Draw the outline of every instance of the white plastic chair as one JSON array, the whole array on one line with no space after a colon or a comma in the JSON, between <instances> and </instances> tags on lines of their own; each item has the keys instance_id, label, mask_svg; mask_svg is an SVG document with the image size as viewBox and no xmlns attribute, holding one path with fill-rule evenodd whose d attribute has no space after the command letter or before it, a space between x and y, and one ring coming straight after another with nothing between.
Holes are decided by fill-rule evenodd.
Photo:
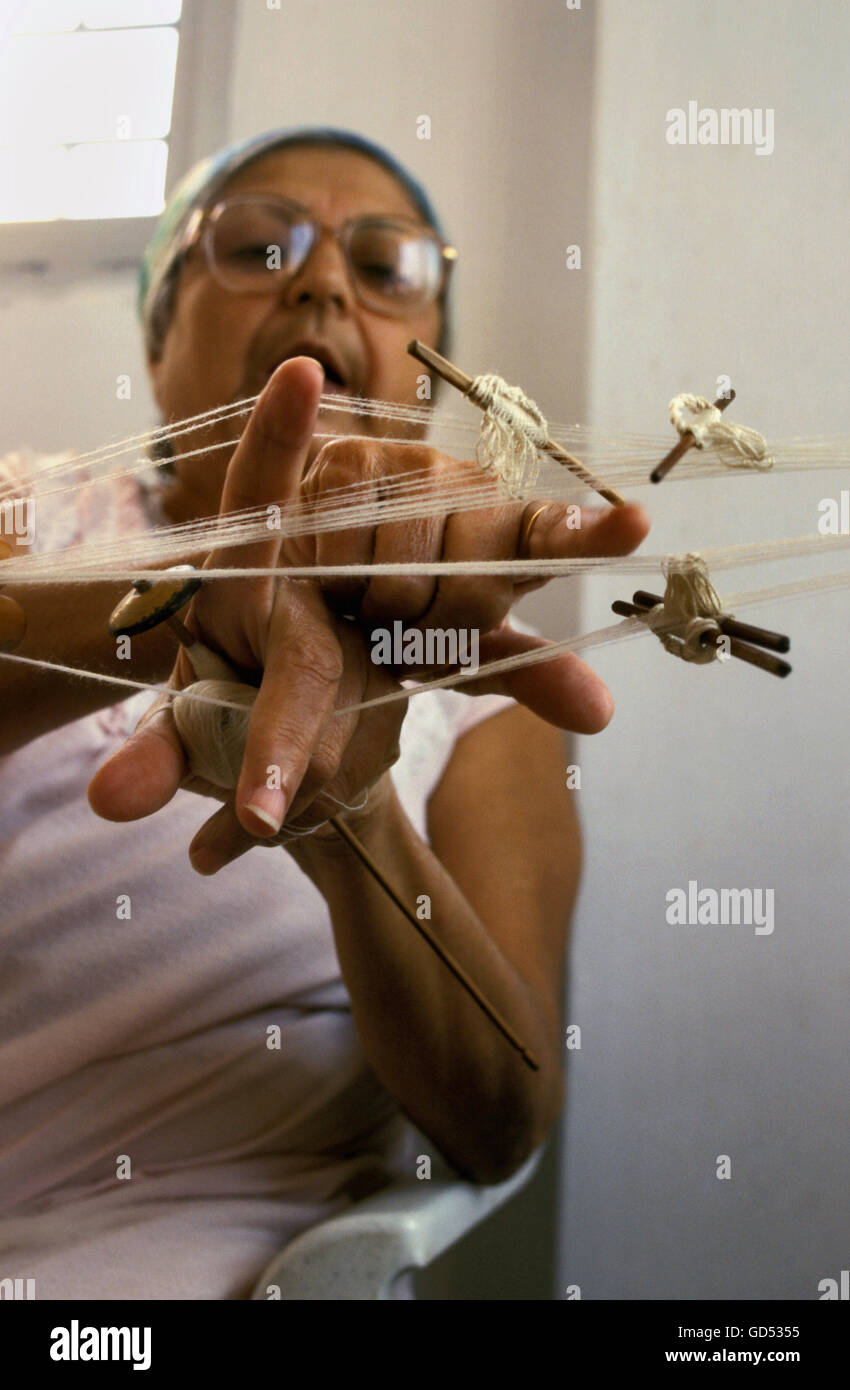
<instances>
[{"instance_id":1,"label":"white plastic chair","mask_svg":"<svg viewBox=\"0 0 850 1390\"><path fill-rule=\"evenodd\" d=\"M546 1146L541 1146L511 1178L498 1185L482 1186L454 1179L408 1180L396 1181L345 1211L306 1230L269 1263L252 1292L251 1300L268 1299L269 1285L278 1287L281 1300L379 1300L412 1298L412 1271L424 1268L520 1191L533 1177Z\"/></svg>"}]
</instances>

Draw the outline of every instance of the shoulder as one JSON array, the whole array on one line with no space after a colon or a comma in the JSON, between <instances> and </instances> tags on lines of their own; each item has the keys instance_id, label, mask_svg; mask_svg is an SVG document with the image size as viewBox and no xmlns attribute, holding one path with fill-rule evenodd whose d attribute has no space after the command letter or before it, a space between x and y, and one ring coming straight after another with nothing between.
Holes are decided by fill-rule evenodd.
<instances>
[{"instance_id":1,"label":"shoulder","mask_svg":"<svg viewBox=\"0 0 850 1390\"><path fill-rule=\"evenodd\" d=\"M83 542L143 531L159 521L146 492L134 475L114 476L97 474L84 456L77 456L71 451L49 454L24 449L10 452L0 457L0 494L9 501L15 499L31 509L30 548L35 553L56 552Z\"/></svg>"},{"instance_id":2,"label":"shoulder","mask_svg":"<svg viewBox=\"0 0 850 1390\"><path fill-rule=\"evenodd\" d=\"M53 470L57 470L73 455L64 453L46 454L23 448L0 455L0 486L5 497L22 497L48 485L46 481Z\"/></svg>"}]
</instances>

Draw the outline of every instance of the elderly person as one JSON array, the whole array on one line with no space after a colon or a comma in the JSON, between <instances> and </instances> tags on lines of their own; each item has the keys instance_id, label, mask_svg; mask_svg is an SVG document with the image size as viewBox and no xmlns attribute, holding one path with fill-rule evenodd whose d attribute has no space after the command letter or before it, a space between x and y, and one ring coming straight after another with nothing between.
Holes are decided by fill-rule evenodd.
<instances>
[{"instance_id":1,"label":"elderly person","mask_svg":"<svg viewBox=\"0 0 850 1390\"><path fill-rule=\"evenodd\" d=\"M0 1150L0 1277L36 1278L36 1298L246 1298L268 1260L302 1229L414 1167L420 1155L483 1184L507 1178L544 1141L562 1106L561 1004L566 931L579 877L580 835L565 784L561 729L595 733L610 720L612 699L593 671L573 655L471 686L332 718L333 709L397 688L404 675L370 661L369 630L381 623L481 629L481 661L540 645L542 639L505 621L515 599L532 586L498 578L375 579L358 585L275 578L207 581L184 615L188 627L258 689L238 786L213 815L197 794L167 702L143 694L118 703L113 689L2 662L4 945ZM342 427L357 438L317 438L321 391L416 404L419 367L404 351L409 338L447 344L447 247L426 194L385 150L341 131L273 132L225 151L192 171L173 194L144 261L140 298L153 391L166 423L262 392L245 428L237 417L177 437L159 489L130 478L39 503L36 547L48 551L89 536L120 535L266 505L318 500L327 489L426 468L436 483L449 465L409 427L410 443L381 441L379 421L354 411ZM530 510L514 505L242 545L206 557L207 567L516 557ZM165 626L133 638L130 670L107 633L106 617L127 586L8 587L29 615L22 654L185 686L195 673ZM406 922L327 821L340 812L408 903L430 902L431 926L540 1062L532 1072ZM528 539L533 557L628 553L648 530L640 507L585 511L581 531L566 529L563 507L549 503ZM22 486L39 461L10 456L5 473ZM268 766L281 768L281 787L269 786Z\"/></svg>"}]
</instances>

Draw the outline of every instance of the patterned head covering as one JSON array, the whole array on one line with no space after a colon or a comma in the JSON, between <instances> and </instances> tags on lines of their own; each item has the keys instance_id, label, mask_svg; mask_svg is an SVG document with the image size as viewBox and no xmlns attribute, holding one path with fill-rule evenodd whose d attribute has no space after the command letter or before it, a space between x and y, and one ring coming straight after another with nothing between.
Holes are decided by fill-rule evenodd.
<instances>
[{"instance_id":1,"label":"patterned head covering","mask_svg":"<svg viewBox=\"0 0 850 1390\"><path fill-rule=\"evenodd\" d=\"M446 238L426 191L387 150L355 133L328 127L305 127L292 130L274 130L231 145L202 160L190 169L173 191L143 255L138 278L137 310L142 324L146 347L154 356L158 356L171 318L177 281L181 264L180 247L190 218L195 209L209 207L226 181L253 160L272 150L292 144L322 144L347 147L366 153L387 168L404 187L426 222ZM439 351L448 351L449 331L447 303L443 302L443 326Z\"/></svg>"}]
</instances>

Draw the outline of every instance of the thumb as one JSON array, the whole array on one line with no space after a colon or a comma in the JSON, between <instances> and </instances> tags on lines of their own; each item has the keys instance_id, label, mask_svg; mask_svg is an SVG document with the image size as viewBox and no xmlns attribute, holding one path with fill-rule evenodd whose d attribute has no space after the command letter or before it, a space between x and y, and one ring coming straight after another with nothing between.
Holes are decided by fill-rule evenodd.
<instances>
[{"instance_id":1,"label":"thumb","mask_svg":"<svg viewBox=\"0 0 850 1390\"><path fill-rule=\"evenodd\" d=\"M143 717L134 733L96 772L88 787L89 804L97 816L110 821L131 821L154 813L168 803L178 789L187 770L186 754L175 727L169 701L163 696Z\"/></svg>"}]
</instances>

